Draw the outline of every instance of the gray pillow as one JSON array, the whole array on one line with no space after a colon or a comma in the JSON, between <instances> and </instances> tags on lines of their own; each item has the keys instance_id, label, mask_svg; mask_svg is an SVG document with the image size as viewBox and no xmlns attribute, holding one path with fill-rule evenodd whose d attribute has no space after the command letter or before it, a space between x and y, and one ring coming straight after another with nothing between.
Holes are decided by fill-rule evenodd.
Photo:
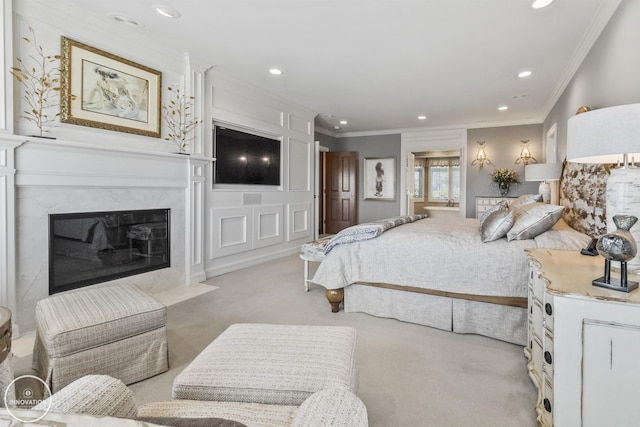
<instances>
[{"instance_id":1,"label":"gray pillow","mask_svg":"<svg viewBox=\"0 0 640 427\"><path fill-rule=\"evenodd\" d=\"M524 205L537 202L542 202L542 194L526 194L520 196L514 200L509 203L509 208L513 210L518 208Z\"/></svg>"},{"instance_id":2,"label":"gray pillow","mask_svg":"<svg viewBox=\"0 0 640 427\"><path fill-rule=\"evenodd\" d=\"M508 202L504 200L500 200L493 206L484 212L481 216L479 220L480 222L480 227L483 227L482 226L490 214L496 211L503 209L508 209Z\"/></svg>"},{"instance_id":3,"label":"gray pillow","mask_svg":"<svg viewBox=\"0 0 640 427\"><path fill-rule=\"evenodd\" d=\"M556 224L561 217L563 209L562 206L553 205L541 203L531 203L522 206L514 210L514 224L507 234L508 241L517 240L523 240L532 239L537 236L548 230Z\"/></svg>"},{"instance_id":4,"label":"gray pillow","mask_svg":"<svg viewBox=\"0 0 640 427\"><path fill-rule=\"evenodd\" d=\"M480 229L481 238L484 243L494 241L503 237L504 237L511 228L514 222L514 216L513 211L505 209L500 209L491 213L483 223Z\"/></svg>"}]
</instances>

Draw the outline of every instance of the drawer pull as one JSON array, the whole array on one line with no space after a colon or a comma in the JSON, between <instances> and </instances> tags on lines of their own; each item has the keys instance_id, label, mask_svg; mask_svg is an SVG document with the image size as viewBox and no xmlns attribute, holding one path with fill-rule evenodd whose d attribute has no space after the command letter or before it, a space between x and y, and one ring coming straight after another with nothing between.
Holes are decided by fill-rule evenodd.
<instances>
[{"instance_id":1,"label":"drawer pull","mask_svg":"<svg viewBox=\"0 0 640 427\"><path fill-rule=\"evenodd\" d=\"M544 354L544 358L547 364L552 364L552 357L550 352L549 351L545 351Z\"/></svg>"},{"instance_id":2,"label":"drawer pull","mask_svg":"<svg viewBox=\"0 0 640 427\"><path fill-rule=\"evenodd\" d=\"M545 410L550 413L551 413L552 407L551 409L551 404L548 398L545 398L543 402Z\"/></svg>"},{"instance_id":3,"label":"drawer pull","mask_svg":"<svg viewBox=\"0 0 640 427\"><path fill-rule=\"evenodd\" d=\"M553 309L550 303L546 303L545 306L545 311L547 315L551 316L553 312Z\"/></svg>"}]
</instances>

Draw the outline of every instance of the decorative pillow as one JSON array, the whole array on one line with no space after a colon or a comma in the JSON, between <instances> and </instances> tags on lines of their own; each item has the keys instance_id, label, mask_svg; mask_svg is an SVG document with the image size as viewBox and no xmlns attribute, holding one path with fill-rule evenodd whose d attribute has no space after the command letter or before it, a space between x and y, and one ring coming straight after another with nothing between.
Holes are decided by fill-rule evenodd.
<instances>
[{"instance_id":1,"label":"decorative pillow","mask_svg":"<svg viewBox=\"0 0 640 427\"><path fill-rule=\"evenodd\" d=\"M520 196L514 200L509 203L509 209L516 209L524 205L537 202L542 202L542 194L526 194Z\"/></svg>"},{"instance_id":2,"label":"decorative pillow","mask_svg":"<svg viewBox=\"0 0 640 427\"><path fill-rule=\"evenodd\" d=\"M513 211L506 209L499 209L490 214L483 223L480 229L481 238L484 243L493 241L504 237L511 228L514 222L514 215Z\"/></svg>"},{"instance_id":3,"label":"decorative pillow","mask_svg":"<svg viewBox=\"0 0 640 427\"><path fill-rule=\"evenodd\" d=\"M484 223L490 214L499 210L506 209L508 209L508 202L504 200L500 200L493 206L484 212L481 216L479 222L480 220L480 227L482 228L483 223Z\"/></svg>"},{"instance_id":4,"label":"decorative pillow","mask_svg":"<svg viewBox=\"0 0 640 427\"><path fill-rule=\"evenodd\" d=\"M523 240L532 239L537 236L548 230L556 224L561 217L563 209L562 206L553 205L541 203L529 203L514 210L514 224L507 234L508 241L517 240Z\"/></svg>"}]
</instances>

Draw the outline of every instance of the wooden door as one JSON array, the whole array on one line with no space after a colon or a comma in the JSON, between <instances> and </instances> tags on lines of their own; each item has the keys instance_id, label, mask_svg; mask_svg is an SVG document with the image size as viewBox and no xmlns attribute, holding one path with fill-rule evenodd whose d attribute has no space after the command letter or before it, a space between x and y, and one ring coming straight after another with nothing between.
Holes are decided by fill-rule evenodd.
<instances>
[{"instance_id":1,"label":"wooden door","mask_svg":"<svg viewBox=\"0 0 640 427\"><path fill-rule=\"evenodd\" d=\"M325 199L325 233L334 234L345 228L357 224L357 170L358 156L357 152L327 152L325 155L325 189L324 193Z\"/></svg>"}]
</instances>

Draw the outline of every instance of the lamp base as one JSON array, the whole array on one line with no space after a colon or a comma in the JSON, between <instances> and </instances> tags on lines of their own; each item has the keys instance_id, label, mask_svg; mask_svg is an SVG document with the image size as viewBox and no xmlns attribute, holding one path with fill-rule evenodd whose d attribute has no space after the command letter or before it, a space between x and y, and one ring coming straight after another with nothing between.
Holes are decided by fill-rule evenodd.
<instances>
[{"instance_id":1,"label":"lamp base","mask_svg":"<svg viewBox=\"0 0 640 427\"><path fill-rule=\"evenodd\" d=\"M542 197L542 202L546 204L550 204L550 200L551 190L550 185L546 181L542 181L539 186L538 192Z\"/></svg>"}]
</instances>

